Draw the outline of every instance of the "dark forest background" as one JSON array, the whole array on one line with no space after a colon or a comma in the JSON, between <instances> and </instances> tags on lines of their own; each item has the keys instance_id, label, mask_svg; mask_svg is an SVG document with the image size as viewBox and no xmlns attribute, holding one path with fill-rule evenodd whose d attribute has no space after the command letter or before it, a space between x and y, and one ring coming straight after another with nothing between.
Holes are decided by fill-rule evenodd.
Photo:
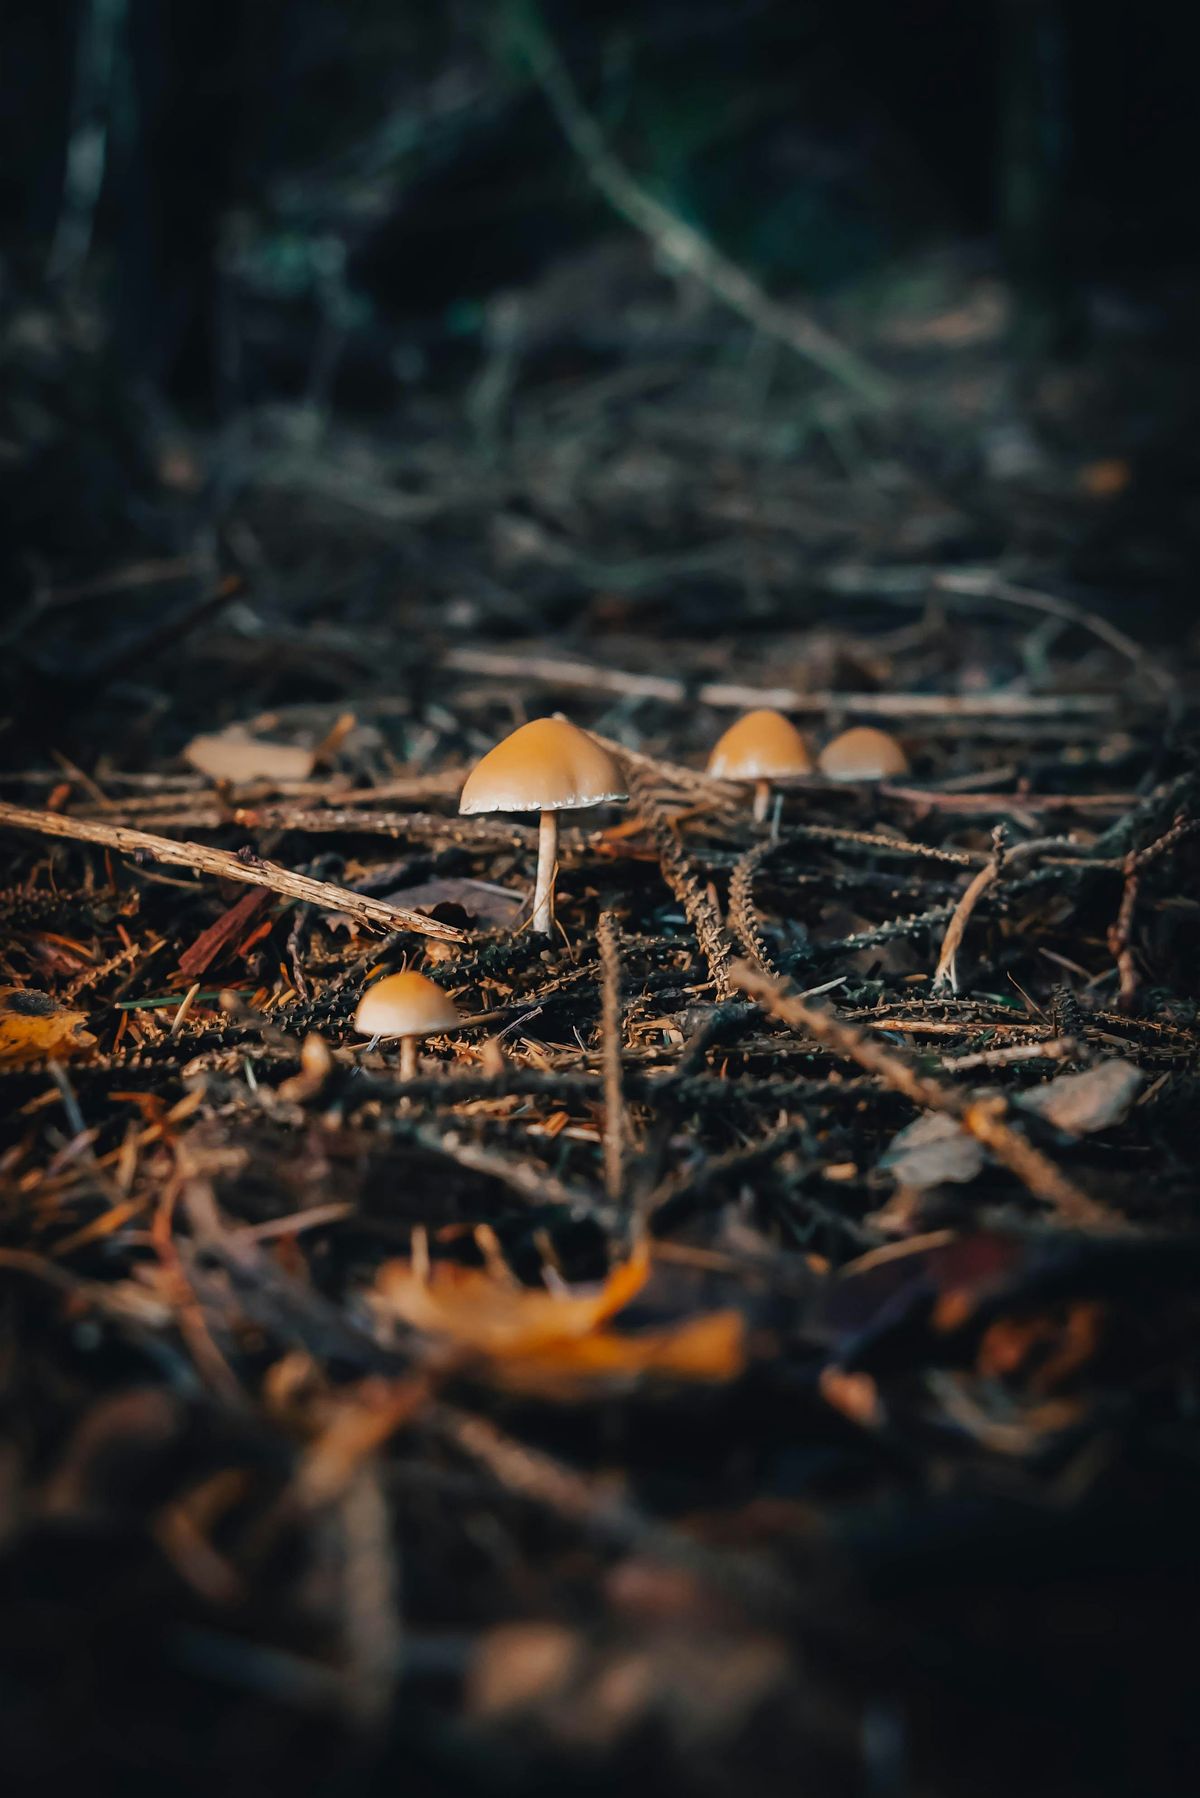
<instances>
[{"instance_id":1,"label":"dark forest background","mask_svg":"<svg viewBox=\"0 0 1200 1798\"><path fill-rule=\"evenodd\" d=\"M797 293L828 316L852 306L859 327L888 307L934 297L948 265L1013 284L1003 343L1015 379L1040 357L1100 358L1137 336L1167 342L1177 362L1189 352L1196 225L1191 71L1167 8L1054 0L743 0L527 6L477 0L403 7L378 0L9 0L0 38L0 305L6 318L7 451L3 466L7 565L15 578L31 553L78 571L142 538L169 540L179 525L153 488L132 506L157 443L180 487L204 486L209 521L219 521L231 478L219 455L193 471L173 452L175 419L208 431L275 401L368 421L382 435L407 431L422 394L470 387L500 295L541 296L523 348L525 375L544 381L619 363L638 334L646 271L628 266L636 236L613 212L563 138L524 52L529 21L550 36L611 147L642 183L773 293ZM720 312L693 310L683 332L687 354L719 358L737 336ZM1174 406L1139 430L1170 463L1186 426Z\"/></svg>"}]
</instances>

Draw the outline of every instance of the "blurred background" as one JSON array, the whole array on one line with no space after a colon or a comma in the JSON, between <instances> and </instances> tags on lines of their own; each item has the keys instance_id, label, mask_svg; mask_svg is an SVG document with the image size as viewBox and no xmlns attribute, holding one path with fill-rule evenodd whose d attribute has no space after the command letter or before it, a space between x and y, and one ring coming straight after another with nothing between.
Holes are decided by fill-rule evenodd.
<instances>
[{"instance_id":1,"label":"blurred background","mask_svg":"<svg viewBox=\"0 0 1200 1798\"><path fill-rule=\"evenodd\" d=\"M647 0L637 5L468 0L432 7L366 0L7 0L0 67L0 545L12 703L38 721L65 686L91 697L177 647L244 669L262 703L317 696L349 670L403 681L396 634L712 635L736 619L739 635L819 620L830 601L860 603L855 567L989 562L1172 637L1187 631L1199 509L1192 477L1196 221L1189 63L1161 8L1064 0Z\"/></svg>"}]
</instances>

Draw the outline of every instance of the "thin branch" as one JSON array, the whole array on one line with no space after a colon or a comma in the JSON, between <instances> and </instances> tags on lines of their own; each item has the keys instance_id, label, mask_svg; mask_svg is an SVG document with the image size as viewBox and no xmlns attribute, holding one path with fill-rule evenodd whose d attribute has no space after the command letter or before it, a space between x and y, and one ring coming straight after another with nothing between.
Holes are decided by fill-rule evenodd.
<instances>
[{"instance_id":1,"label":"thin branch","mask_svg":"<svg viewBox=\"0 0 1200 1798\"><path fill-rule=\"evenodd\" d=\"M1036 839L1016 845L1006 851L1003 841L1003 826L998 826L993 834L994 848L991 860L972 879L955 907L944 936L930 990L932 995L939 996L948 988L957 995L958 989L956 958L964 937L966 928L976 906L986 891L995 884L1006 867L1016 861L1025 860L1049 848L1060 848L1064 845L1061 838Z\"/></svg>"},{"instance_id":2,"label":"thin branch","mask_svg":"<svg viewBox=\"0 0 1200 1798\"><path fill-rule=\"evenodd\" d=\"M620 977L619 928L613 912L604 912L598 921L597 936L602 978L602 1042L605 1104L603 1134L606 1191L610 1201L616 1204L621 1200L623 1188L623 1170L626 1124L622 1082L622 1024L620 1002Z\"/></svg>"},{"instance_id":3,"label":"thin branch","mask_svg":"<svg viewBox=\"0 0 1200 1798\"><path fill-rule=\"evenodd\" d=\"M507 680L515 678L553 687L650 699L674 705L688 700L719 709L743 710L766 707L809 716L833 714L861 717L952 719L1072 719L1110 716L1119 706L1116 694L1026 694L1006 691L978 694L806 691L788 687L760 687L738 682L707 682L692 690L684 681L667 675L646 675L538 652L534 644L518 652L459 646L447 651L442 665L454 671Z\"/></svg>"},{"instance_id":4,"label":"thin branch","mask_svg":"<svg viewBox=\"0 0 1200 1798\"><path fill-rule=\"evenodd\" d=\"M1121 1226L1106 1211L1071 1182L1054 1163L1003 1119L1007 1103L1000 1094L977 1098L961 1088L917 1072L881 1041L836 1016L783 993L778 983L758 973L742 962L731 969L731 984L758 1001L770 1015L807 1034L830 1051L855 1062L922 1109L950 1115L1020 1179L1032 1195L1050 1207L1064 1224L1083 1229L1113 1231Z\"/></svg>"},{"instance_id":5,"label":"thin branch","mask_svg":"<svg viewBox=\"0 0 1200 1798\"><path fill-rule=\"evenodd\" d=\"M1071 602L1006 580L995 572L983 570L937 572L933 578L933 586L941 592L969 599L990 599L1036 612L1085 629L1125 659L1155 687L1167 702L1169 712L1175 713L1180 703L1179 685L1168 670L1141 645L1103 617Z\"/></svg>"},{"instance_id":6,"label":"thin branch","mask_svg":"<svg viewBox=\"0 0 1200 1798\"><path fill-rule=\"evenodd\" d=\"M130 828L0 803L0 827L60 838L93 843L130 855L274 891L290 899L314 905L322 910L342 912L361 925L407 930L448 941L461 941L462 931L412 910L400 908L293 872L249 853L238 854L195 843L175 841Z\"/></svg>"},{"instance_id":7,"label":"thin branch","mask_svg":"<svg viewBox=\"0 0 1200 1798\"><path fill-rule=\"evenodd\" d=\"M677 216L636 181L610 151L597 124L584 107L564 62L531 8L521 17L520 38L532 72L566 137L604 198L621 217L651 240L666 260L692 277L760 332L776 340L877 407L889 403L894 396L892 383L807 315L770 297L739 267L719 252L700 232Z\"/></svg>"}]
</instances>

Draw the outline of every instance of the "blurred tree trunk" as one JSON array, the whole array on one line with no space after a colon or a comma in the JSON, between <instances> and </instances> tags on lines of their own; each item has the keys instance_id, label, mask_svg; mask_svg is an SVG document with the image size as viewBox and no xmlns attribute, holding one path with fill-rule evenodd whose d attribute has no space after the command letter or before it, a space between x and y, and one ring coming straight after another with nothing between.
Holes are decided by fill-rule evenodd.
<instances>
[{"instance_id":1,"label":"blurred tree trunk","mask_svg":"<svg viewBox=\"0 0 1200 1798\"><path fill-rule=\"evenodd\" d=\"M1069 99L1068 39L1060 0L998 0L999 50L997 160L998 209L1002 241L1015 292L1014 344L1021 355L1032 357L1066 351L1079 339L1083 314L1070 265L1069 181L1071 118Z\"/></svg>"},{"instance_id":2,"label":"blurred tree trunk","mask_svg":"<svg viewBox=\"0 0 1200 1798\"><path fill-rule=\"evenodd\" d=\"M238 142L237 57L243 0L129 0L127 17L128 121L115 190L119 198L116 342L126 370L155 390L209 399L213 393L219 268L217 254L220 220L233 195Z\"/></svg>"}]
</instances>

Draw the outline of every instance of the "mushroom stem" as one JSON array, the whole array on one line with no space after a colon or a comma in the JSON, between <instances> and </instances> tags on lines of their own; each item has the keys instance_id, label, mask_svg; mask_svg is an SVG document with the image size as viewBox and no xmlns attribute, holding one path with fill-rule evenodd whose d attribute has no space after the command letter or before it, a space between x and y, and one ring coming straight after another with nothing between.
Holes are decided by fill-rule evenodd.
<instances>
[{"instance_id":1,"label":"mushroom stem","mask_svg":"<svg viewBox=\"0 0 1200 1798\"><path fill-rule=\"evenodd\" d=\"M405 1082L413 1081L417 1076L417 1039L411 1035L401 1038L399 1068L401 1080Z\"/></svg>"},{"instance_id":2,"label":"mushroom stem","mask_svg":"<svg viewBox=\"0 0 1200 1798\"><path fill-rule=\"evenodd\" d=\"M553 929L553 885L557 858L558 828L557 811L544 809L540 815L538 857L531 926L533 933L551 936Z\"/></svg>"},{"instance_id":3,"label":"mushroom stem","mask_svg":"<svg viewBox=\"0 0 1200 1798\"><path fill-rule=\"evenodd\" d=\"M755 781L754 796L753 817L756 822L762 822L766 820L771 794L770 782L764 778Z\"/></svg>"}]
</instances>

